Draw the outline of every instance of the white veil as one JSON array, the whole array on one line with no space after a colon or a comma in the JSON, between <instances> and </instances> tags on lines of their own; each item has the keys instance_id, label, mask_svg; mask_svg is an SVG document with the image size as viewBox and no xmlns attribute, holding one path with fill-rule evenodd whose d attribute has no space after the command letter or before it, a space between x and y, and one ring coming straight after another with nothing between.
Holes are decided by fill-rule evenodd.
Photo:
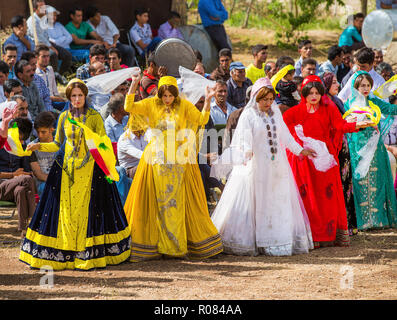
<instances>
[{"instance_id":1,"label":"white veil","mask_svg":"<svg viewBox=\"0 0 397 320\"><path fill-rule=\"evenodd\" d=\"M94 90L95 92L99 92L103 94L109 94L120 85L128 79L133 75L138 75L142 70L138 67L133 67L131 68L122 69L117 71L109 72L90 78L85 81L87 86L90 90Z\"/></svg>"},{"instance_id":2,"label":"white veil","mask_svg":"<svg viewBox=\"0 0 397 320\"><path fill-rule=\"evenodd\" d=\"M205 90L207 86L211 87L215 86L216 82L205 78L199 74L196 73L182 66L179 66L180 82L181 95L195 105L199 100L199 99L205 95Z\"/></svg>"},{"instance_id":3,"label":"white veil","mask_svg":"<svg viewBox=\"0 0 397 320\"><path fill-rule=\"evenodd\" d=\"M245 127L241 121L239 121L234 133L229 147L224 150L222 154L211 166L211 176L220 179L226 178L232 170L234 166L246 164L249 159L246 158L246 151L252 151L251 144L252 146L252 132L250 128ZM273 88L269 79L267 78L259 78L252 87L251 97L240 116L240 120L247 116L251 109L257 108L256 96L260 89L264 87ZM277 107L274 101L272 108L277 108Z\"/></svg>"}]
</instances>

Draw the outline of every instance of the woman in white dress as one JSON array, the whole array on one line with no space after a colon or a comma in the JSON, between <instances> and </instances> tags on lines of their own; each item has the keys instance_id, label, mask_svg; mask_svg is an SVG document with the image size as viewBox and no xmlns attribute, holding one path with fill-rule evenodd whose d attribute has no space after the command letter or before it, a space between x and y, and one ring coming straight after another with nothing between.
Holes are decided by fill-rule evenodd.
<instances>
[{"instance_id":1,"label":"woman in white dress","mask_svg":"<svg viewBox=\"0 0 397 320\"><path fill-rule=\"evenodd\" d=\"M313 247L310 224L296 185L293 174L288 162L285 147L296 155L309 156L315 156L314 150L302 148L293 138L284 122L279 108L274 103L275 93L268 79L261 78L254 84L250 100L240 118L230 146L213 166L212 174L219 178L226 174L225 168L233 168L219 202L212 216L212 220L220 233L224 247L224 252L239 255L255 255L262 254L276 256L286 256L294 254L308 253Z\"/></svg>"}]
</instances>

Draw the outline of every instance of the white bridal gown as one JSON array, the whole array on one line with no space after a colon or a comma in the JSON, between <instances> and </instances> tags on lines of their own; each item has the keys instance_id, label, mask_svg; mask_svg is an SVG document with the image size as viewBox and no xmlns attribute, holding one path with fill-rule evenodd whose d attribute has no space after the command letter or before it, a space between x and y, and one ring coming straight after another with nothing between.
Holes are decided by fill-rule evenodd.
<instances>
[{"instance_id":1,"label":"white bridal gown","mask_svg":"<svg viewBox=\"0 0 397 320\"><path fill-rule=\"evenodd\" d=\"M243 112L239 120L235 135L243 138L243 140L233 137L232 145L238 143L245 152L251 150L253 151L253 158L245 165L238 165L234 166L218 204L212 215L212 220L221 235L225 252L238 255L254 255L263 254L275 256L283 256L306 253L313 248L313 244L309 221L288 161L285 148L298 155L303 149L294 139L283 121L281 113L277 106L271 106L273 110L277 137L272 141L277 141L277 152L273 161L270 149L268 133L264 119L272 120L264 113L260 112L255 108L251 108ZM237 139L244 142L235 142ZM270 124L272 129L274 124Z\"/></svg>"}]
</instances>

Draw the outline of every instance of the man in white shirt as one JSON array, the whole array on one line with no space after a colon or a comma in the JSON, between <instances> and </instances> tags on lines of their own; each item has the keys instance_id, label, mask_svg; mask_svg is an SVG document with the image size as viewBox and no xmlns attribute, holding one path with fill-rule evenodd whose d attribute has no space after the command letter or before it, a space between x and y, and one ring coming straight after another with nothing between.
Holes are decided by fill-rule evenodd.
<instances>
[{"instance_id":1,"label":"man in white shirt","mask_svg":"<svg viewBox=\"0 0 397 320\"><path fill-rule=\"evenodd\" d=\"M354 56L355 60L356 67L356 71L360 71L360 70L368 72L371 76L374 82L371 92L375 91L378 88L385 82L384 78L376 72L373 68L375 55L373 50L369 48L365 47L357 51ZM338 95L339 98L345 103L351 95L351 84L354 74L354 72Z\"/></svg>"},{"instance_id":2,"label":"man in white shirt","mask_svg":"<svg viewBox=\"0 0 397 320\"><path fill-rule=\"evenodd\" d=\"M117 147L118 159L120 166L126 169L129 178L133 179L138 165L141 158L144 150L148 143L145 138L144 131L132 132L128 128L120 137L118 141Z\"/></svg>"},{"instance_id":3,"label":"man in white shirt","mask_svg":"<svg viewBox=\"0 0 397 320\"><path fill-rule=\"evenodd\" d=\"M85 11L87 18L87 22L97 33L100 37L104 40L106 49L115 48L119 49L121 53L123 63L128 66L131 67L135 65L135 50L131 47L125 44L123 44L119 41L120 33L118 29L111 19L107 16L101 14L97 8L93 6L89 6Z\"/></svg>"},{"instance_id":4,"label":"man in white shirt","mask_svg":"<svg viewBox=\"0 0 397 320\"><path fill-rule=\"evenodd\" d=\"M51 58L50 62L56 72L59 68L59 73L62 74L69 70L72 64L72 56L70 52L64 48L50 42L48 31L48 29L42 27L43 23L43 19L45 19L46 13L46 5L45 0L37 0L33 2L34 15L28 18L27 23L28 30L27 34L33 42L35 39L35 30L37 36L38 42L45 44L50 48ZM60 66L58 69L58 60L62 61ZM35 28L33 27L33 23L35 23ZM49 25L47 20L47 26Z\"/></svg>"},{"instance_id":5,"label":"man in white shirt","mask_svg":"<svg viewBox=\"0 0 397 320\"><path fill-rule=\"evenodd\" d=\"M233 106L227 102L227 94L228 90L226 82L222 80L217 80L215 87L215 94L214 99L211 103L211 110L210 114L213 121L214 125L226 125L227 120L230 114L237 109Z\"/></svg>"}]
</instances>

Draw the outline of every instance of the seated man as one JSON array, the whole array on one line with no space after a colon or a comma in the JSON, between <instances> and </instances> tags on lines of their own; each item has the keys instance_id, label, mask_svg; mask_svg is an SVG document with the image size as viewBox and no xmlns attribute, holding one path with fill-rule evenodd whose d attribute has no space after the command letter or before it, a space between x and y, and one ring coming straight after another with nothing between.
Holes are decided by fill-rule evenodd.
<instances>
[{"instance_id":1,"label":"seated man","mask_svg":"<svg viewBox=\"0 0 397 320\"><path fill-rule=\"evenodd\" d=\"M120 93L125 97L129 89L129 85L130 86L128 81L125 82L121 84L112 91L111 94L113 96L118 93ZM110 114L109 106L109 102L103 106L102 107L100 111L100 113L102 117L103 121L104 119L105 121Z\"/></svg>"},{"instance_id":2,"label":"seated man","mask_svg":"<svg viewBox=\"0 0 397 320\"><path fill-rule=\"evenodd\" d=\"M30 220L34 213L36 205L35 196L37 193L36 185L33 179L28 157L19 157L7 152L4 148L0 150L0 200L15 202L18 210L18 230L21 234L22 239L26 235L26 231ZM11 127L15 122L18 126L20 137L20 142L24 145L24 141L28 139L32 130L32 125L31 121L25 118L15 118L10 124ZM3 129L7 128L10 118L6 118L2 123Z\"/></svg>"},{"instance_id":3,"label":"seated man","mask_svg":"<svg viewBox=\"0 0 397 320\"><path fill-rule=\"evenodd\" d=\"M167 69L161 65L160 67L155 63L154 54L155 53L151 53L147 61L148 65L147 69L143 71L143 75L139 85L139 94L141 99L147 98L148 96L152 96L157 94L157 87L159 79L167 74Z\"/></svg>"},{"instance_id":4,"label":"seated man","mask_svg":"<svg viewBox=\"0 0 397 320\"><path fill-rule=\"evenodd\" d=\"M48 29L48 24L43 26L42 19L46 14L46 4L44 0L34 0L33 3L34 14L28 18L27 23L28 30L27 35L31 38L32 42L37 37L38 42L47 45L50 49L51 56L50 58L51 64L55 72L59 72L61 75L70 70L72 63L72 56L70 52L64 48L57 45L51 42L49 38ZM61 61L60 68L58 65L60 60ZM33 28L33 22L36 25Z\"/></svg>"},{"instance_id":5,"label":"seated man","mask_svg":"<svg viewBox=\"0 0 397 320\"><path fill-rule=\"evenodd\" d=\"M131 39L136 45L140 55L143 56L147 53L154 51L159 43L163 40L159 37L153 37L151 28L148 23L149 17L149 13L147 9L142 8L135 10L135 15L136 21L134 25L130 28L129 34Z\"/></svg>"},{"instance_id":6,"label":"seated man","mask_svg":"<svg viewBox=\"0 0 397 320\"><path fill-rule=\"evenodd\" d=\"M129 45L123 44L119 41L120 36L120 32L111 19L107 16L101 15L100 11L94 6L89 6L86 11L87 22L96 32L103 40L106 48L108 50L112 48L116 48L120 51L123 63L129 67L135 66L135 50L131 47Z\"/></svg>"},{"instance_id":7,"label":"seated man","mask_svg":"<svg viewBox=\"0 0 397 320\"><path fill-rule=\"evenodd\" d=\"M374 49L375 56L374 61L374 68L376 69L377 66L383 62L384 62L383 50L379 49Z\"/></svg>"},{"instance_id":8,"label":"seated man","mask_svg":"<svg viewBox=\"0 0 397 320\"><path fill-rule=\"evenodd\" d=\"M91 77L89 70L90 65L95 62L98 61L104 63L107 55L106 47L105 49L104 45L99 44L95 44L90 48L89 61L89 62L79 67L76 72L76 77L82 80L85 80ZM109 67L105 64L105 70L106 72L110 72L110 71Z\"/></svg>"},{"instance_id":9,"label":"seated man","mask_svg":"<svg viewBox=\"0 0 397 320\"><path fill-rule=\"evenodd\" d=\"M181 18L180 14L174 11L170 11L169 17L167 21L161 25L160 26L158 31L158 35L161 39L174 38L178 38L182 40L184 40L182 33L178 30L178 26L179 26L181 22Z\"/></svg>"},{"instance_id":10,"label":"seated man","mask_svg":"<svg viewBox=\"0 0 397 320\"><path fill-rule=\"evenodd\" d=\"M3 48L10 44L14 45L17 49L17 58L16 62L21 59L22 54L27 51L33 51L35 47L34 43L27 35L27 26L26 19L20 15L16 15L11 20L11 27L13 32L11 36L7 38L3 44Z\"/></svg>"},{"instance_id":11,"label":"seated man","mask_svg":"<svg viewBox=\"0 0 397 320\"><path fill-rule=\"evenodd\" d=\"M4 49L4 53L3 58L4 62L8 65L8 78L11 79L16 79L15 68L15 66L18 60L17 59L17 47L13 44L7 44L9 45L3 47Z\"/></svg>"},{"instance_id":12,"label":"seated man","mask_svg":"<svg viewBox=\"0 0 397 320\"><path fill-rule=\"evenodd\" d=\"M52 102L50 97L50 93L49 89L46 84L45 80L41 78L37 73L36 75L37 63L37 58L35 53L30 51L26 51L22 56L21 62L23 60L27 60L30 65L32 70L34 71L33 76L33 81L38 89L40 97L43 101L44 105L46 111L52 111L53 109Z\"/></svg>"},{"instance_id":13,"label":"seated man","mask_svg":"<svg viewBox=\"0 0 397 320\"><path fill-rule=\"evenodd\" d=\"M71 20L65 27L72 36L73 41L70 45L72 50L76 49L80 50L83 49L88 49L94 44L106 45L101 37L97 33L87 22L83 21L83 10L79 7L73 7L69 12L69 17Z\"/></svg>"},{"instance_id":14,"label":"seated man","mask_svg":"<svg viewBox=\"0 0 397 320\"><path fill-rule=\"evenodd\" d=\"M46 181L54 160L56 152L42 152L38 151L34 151L30 157L30 165L32 169L34 175L39 196L41 196L43 192ZM38 137L33 143L48 143L53 142L53 134L56 120L54 114L51 112L46 111L39 114L36 118L34 123L34 127L37 133Z\"/></svg>"},{"instance_id":15,"label":"seated man","mask_svg":"<svg viewBox=\"0 0 397 320\"><path fill-rule=\"evenodd\" d=\"M45 111L45 106L42 97L40 96L40 92L34 81L35 72L35 68L32 68L28 61L24 60L20 60L16 65L15 70L17 77L17 79L20 83L22 88L23 96L26 97L27 103L28 103L29 111L33 121L40 112Z\"/></svg>"},{"instance_id":16,"label":"seated man","mask_svg":"<svg viewBox=\"0 0 397 320\"><path fill-rule=\"evenodd\" d=\"M318 65L316 60L311 58L307 58L302 61L301 68L300 76L304 78L310 75L316 75L316 70L318 70L317 67ZM296 77L296 73L295 71L295 75Z\"/></svg>"},{"instance_id":17,"label":"seated man","mask_svg":"<svg viewBox=\"0 0 397 320\"><path fill-rule=\"evenodd\" d=\"M353 15L353 23L346 28L344 30L340 36L339 39L339 47L341 47L345 45L350 47L354 50L356 50L365 46L363 39L361 35L361 31L363 24L364 18L364 14L360 13L356 13L358 14Z\"/></svg>"},{"instance_id":18,"label":"seated man","mask_svg":"<svg viewBox=\"0 0 397 320\"><path fill-rule=\"evenodd\" d=\"M147 141L145 140L143 131L135 131L133 132L128 128L120 137L118 141L117 148L118 159L120 166L125 169L129 178L133 179L140 160L142 156L144 150L147 145Z\"/></svg>"},{"instance_id":19,"label":"seated man","mask_svg":"<svg viewBox=\"0 0 397 320\"><path fill-rule=\"evenodd\" d=\"M78 61L82 61L86 63L89 62L89 49L79 49L81 50L76 49L72 50L69 45L73 42L73 37L68 31L61 23L57 21L58 19L58 15L61 13L53 7L47 5L47 14L52 16L53 22L49 25L48 32L49 37L50 41L58 46L63 48L69 51L72 55L73 60Z\"/></svg>"},{"instance_id":20,"label":"seated man","mask_svg":"<svg viewBox=\"0 0 397 320\"><path fill-rule=\"evenodd\" d=\"M276 63L273 61L268 61L264 66L264 70L267 78L270 80L276 73Z\"/></svg>"},{"instance_id":21,"label":"seated man","mask_svg":"<svg viewBox=\"0 0 397 320\"><path fill-rule=\"evenodd\" d=\"M59 93L58 90L55 75L53 68L49 65L50 57L50 52L48 47L43 44L39 44L36 49L35 53L37 60L36 75L38 75L44 82L49 91L52 107L60 111L63 109L66 103L66 99L62 98ZM48 111L53 110L51 109L47 109Z\"/></svg>"},{"instance_id":22,"label":"seated man","mask_svg":"<svg viewBox=\"0 0 397 320\"><path fill-rule=\"evenodd\" d=\"M104 123L107 136L111 139L111 141L117 143L120 137L123 133L126 126L129 118L129 114L124 109L125 96L121 93L117 93L111 97L108 104L108 109L110 112L109 116L106 119Z\"/></svg>"},{"instance_id":23,"label":"seated man","mask_svg":"<svg viewBox=\"0 0 397 320\"><path fill-rule=\"evenodd\" d=\"M219 60L219 66L212 72L210 77L211 79L216 81L218 80L222 80L226 82L230 77L230 72L229 68L232 61L232 53L230 49L225 48L225 49L220 50L218 54Z\"/></svg>"},{"instance_id":24,"label":"seated man","mask_svg":"<svg viewBox=\"0 0 397 320\"><path fill-rule=\"evenodd\" d=\"M266 76L265 70L264 70L267 57L267 46L262 44L259 44L252 47L252 53L254 61L246 68L246 77L251 80L252 83L255 83L258 79Z\"/></svg>"},{"instance_id":25,"label":"seated man","mask_svg":"<svg viewBox=\"0 0 397 320\"><path fill-rule=\"evenodd\" d=\"M394 77L394 73L392 68L391 65L385 62L381 62L375 69L375 71L383 77L385 81L388 81L393 75Z\"/></svg>"},{"instance_id":26,"label":"seated man","mask_svg":"<svg viewBox=\"0 0 397 320\"><path fill-rule=\"evenodd\" d=\"M115 71L123 69L128 68L128 66L124 64L121 64L122 59L121 56L121 51L116 48L110 48L108 51L108 61L110 69L110 71Z\"/></svg>"},{"instance_id":27,"label":"seated man","mask_svg":"<svg viewBox=\"0 0 397 320\"><path fill-rule=\"evenodd\" d=\"M214 88L215 89L215 93L213 101L211 103L211 109L210 116L215 126L216 125L226 125L227 120L230 114L237 109L229 103L227 102L228 92L228 88L227 83L221 80L218 80Z\"/></svg>"},{"instance_id":28,"label":"seated man","mask_svg":"<svg viewBox=\"0 0 397 320\"><path fill-rule=\"evenodd\" d=\"M227 96L227 102L232 105L236 108L241 108L245 106L246 91L249 86L253 85L250 79L246 78L245 66L240 62L233 62L230 66L230 70L231 78L226 82L228 95Z\"/></svg>"}]
</instances>

